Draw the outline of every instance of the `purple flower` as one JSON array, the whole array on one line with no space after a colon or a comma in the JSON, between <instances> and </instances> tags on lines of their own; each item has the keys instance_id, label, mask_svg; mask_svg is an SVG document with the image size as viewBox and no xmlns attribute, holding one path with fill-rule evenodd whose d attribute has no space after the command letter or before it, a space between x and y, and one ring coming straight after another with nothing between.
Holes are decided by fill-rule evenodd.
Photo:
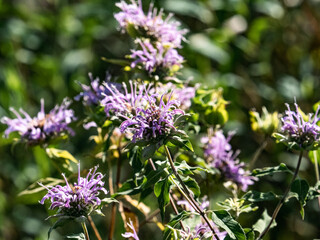
<instances>
[{"instance_id":1,"label":"purple flower","mask_svg":"<svg viewBox=\"0 0 320 240\"><path fill-rule=\"evenodd\" d=\"M209 226L205 223L200 223L196 225L192 231L188 225L185 230L179 230L179 235L180 233L179 240L190 240L211 239L216 240L216 237L213 236L212 231ZM218 228L214 223L212 220L211 222L216 234L218 235L219 240L223 240L226 237L227 233L226 231L220 232Z\"/></svg>"},{"instance_id":2,"label":"purple flower","mask_svg":"<svg viewBox=\"0 0 320 240\"><path fill-rule=\"evenodd\" d=\"M187 227L186 231L180 230L180 234L183 239L199 239L213 237L214 240L215 239L212 234L212 232L210 228L207 224L208 223L200 223L195 226L195 228L191 231L189 227ZM196 212L194 208L192 207L188 201L184 200L181 200L176 203L179 205L184 205L187 211ZM201 202L200 207L204 212L209 206L208 196L204 196ZM224 231L225 232L220 232L218 228L212 221L212 225L216 231L214 232L218 234L219 239L223 240L227 233Z\"/></svg>"},{"instance_id":3,"label":"purple flower","mask_svg":"<svg viewBox=\"0 0 320 240\"><path fill-rule=\"evenodd\" d=\"M50 199L51 203L49 209L58 209L58 214L61 216L67 216L74 217L87 216L94 210L101 205L101 200L98 195L102 192L107 195L108 191L103 187L105 183L101 180L104 176L100 173L96 171L98 166L91 169L89 171L86 178L82 178L80 175L80 164L78 164L78 181L71 186L63 173L62 175L65 180L66 184L64 187L59 185L46 187L40 183L39 184L47 189L48 193L43 197L40 203L43 204L46 199Z\"/></svg>"},{"instance_id":4,"label":"purple flower","mask_svg":"<svg viewBox=\"0 0 320 240\"><path fill-rule=\"evenodd\" d=\"M133 134L132 140L134 143L138 139L148 140L147 141L168 135L173 131L176 131L176 127L174 126L176 117L180 115L184 115L184 111L178 108L180 103L175 100L171 100L171 94L166 102L164 100L164 95L162 95L158 104L156 94L150 95L147 89L145 89L143 97L147 102L147 105L141 108L136 108L135 114L131 117L125 117L127 120L123 121L120 127L121 132L129 132Z\"/></svg>"},{"instance_id":5,"label":"purple flower","mask_svg":"<svg viewBox=\"0 0 320 240\"><path fill-rule=\"evenodd\" d=\"M192 205L186 200L181 200L177 201L177 204L180 205L184 205L184 207L185 207L187 211L196 212L196 211ZM200 205L199 206L204 212L209 206L209 204L210 204L208 200L207 201L208 197L206 196L205 195L202 199L202 201Z\"/></svg>"},{"instance_id":6,"label":"purple flower","mask_svg":"<svg viewBox=\"0 0 320 240\"><path fill-rule=\"evenodd\" d=\"M91 73L89 73L90 83L90 85L80 84L83 91L78 95L74 98L78 102L82 97L84 105L90 106L91 105L99 105L101 100L104 99L105 94L110 94L108 87L112 86L116 88L119 88L119 84L113 83L110 82L111 78L111 75L107 73L106 76L106 80L101 83L99 78L97 78L93 79L93 77Z\"/></svg>"},{"instance_id":7,"label":"purple flower","mask_svg":"<svg viewBox=\"0 0 320 240\"><path fill-rule=\"evenodd\" d=\"M232 150L232 147L229 142L234 134L234 132L229 133L227 138L226 138L221 130L215 132L214 137L202 137L201 140L202 143L205 144L204 155L210 162L213 161L217 161L222 160L226 158L228 154L228 152Z\"/></svg>"},{"instance_id":8,"label":"purple flower","mask_svg":"<svg viewBox=\"0 0 320 240\"><path fill-rule=\"evenodd\" d=\"M195 93L198 86L197 84L195 87L188 86L187 84L183 86L179 86L179 87L174 84L170 82L169 82L165 84L158 83L156 88L152 88L150 89L150 93L156 92L160 95L166 94L168 92L173 92L171 98L180 102L180 104L179 108L185 111L189 109L191 105L191 100L195 97Z\"/></svg>"},{"instance_id":9,"label":"purple flower","mask_svg":"<svg viewBox=\"0 0 320 240\"><path fill-rule=\"evenodd\" d=\"M230 180L240 187L242 191L246 191L249 185L253 185L255 178L250 176L250 172L245 170L244 169L245 164L240 162L237 158L239 151L233 152L231 146L229 142L231 140L233 133L229 133L228 137L226 138L221 130L217 130L213 137L204 137L200 140L204 145L204 155L210 165L218 169L226 180Z\"/></svg>"},{"instance_id":10,"label":"purple flower","mask_svg":"<svg viewBox=\"0 0 320 240\"><path fill-rule=\"evenodd\" d=\"M130 218L130 223L127 222L128 227L133 231L131 232L127 232L123 234L121 234L121 235L126 238L133 238L135 240L139 240L139 238L134 227L132 222Z\"/></svg>"},{"instance_id":11,"label":"purple flower","mask_svg":"<svg viewBox=\"0 0 320 240\"><path fill-rule=\"evenodd\" d=\"M122 89L118 89L115 87L106 85L106 88L109 92L109 94L104 94L104 98L101 102L104 107L107 116L110 116L110 112L118 116L131 116L135 114L138 109L146 106L147 102L143 94L145 87L144 85L138 85L137 82L133 83L130 79L129 83L130 87L130 93L125 83L122 84ZM150 89L151 85L149 85L146 91Z\"/></svg>"},{"instance_id":12,"label":"purple flower","mask_svg":"<svg viewBox=\"0 0 320 240\"><path fill-rule=\"evenodd\" d=\"M281 141L288 142L289 146L298 145L299 148L318 147L314 144L318 145L319 141L320 133L320 128L317 124L320 119L318 116L320 105L319 105L315 114L310 114L304 116L297 103L295 103L295 111L291 111L289 104L286 104L287 108L285 112L285 116L281 118L282 124L282 129L281 127L282 132L286 135Z\"/></svg>"},{"instance_id":13,"label":"purple flower","mask_svg":"<svg viewBox=\"0 0 320 240\"><path fill-rule=\"evenodd\" d=\"M136 66L141 64L144 69L151 75L156 75L159 77L171 75L180 69L184 60L182 56L178 54L177 50L173 48L167 47L158 41L154 46L149 40L142 41L138 38L137 43L140 45L141 49L135 50L131 50L132 54L129 56L134 60L131 64L131 68L135 68Z\"/></svg>"},{"instance_id":14,"label":"purple flower","mask_svg":"<svg viewBox=\"0 0 320 240\"><path fill-rule=\"evenodd\" d=\"M135 2L137 1L132 0L131 4L127 4L124 0L116 4L122 11L114 15L119 24L123 32L126 30L130 33L134 29L136 35L141 38L147 38L153 41L159 42L164 45L168 45L174 48L181 48L181 42L185 40L184 35L187 31L186 29L179 30L181 24L177 21L171 20L173 15L171 13L167 18L163 19L163 10L157 11L157 9L153 8L153 4L150 5L148 13L144 14L141 1Z\"/></svg>"},{"instance_id":15,"label":"purple flower","mask_svg":"<svg viewBox=\"0 0 320 240\"><path fill-rule=\"evenodd\" d=\"M1 118L1 122L8 125L8 127L5 132L6 137L12 132L19 132L22 139L28 141L29 144L35 144L44 142L52 138L56 137L61 136L66 133L74 134L71 128L68 127L68 124L75 120L74 114L73 110L67 109L71 103L68 99L64 99L62 104L60 106L56 106L47 114L45 113L44 108L44 101L45 100L41 99L41 109L37 116L32 118L24 110L20 109L21 115L15 109L11 108L10 109L16 116L18 118L12 119L5 117Z\"/></svg>"}]
</instances>

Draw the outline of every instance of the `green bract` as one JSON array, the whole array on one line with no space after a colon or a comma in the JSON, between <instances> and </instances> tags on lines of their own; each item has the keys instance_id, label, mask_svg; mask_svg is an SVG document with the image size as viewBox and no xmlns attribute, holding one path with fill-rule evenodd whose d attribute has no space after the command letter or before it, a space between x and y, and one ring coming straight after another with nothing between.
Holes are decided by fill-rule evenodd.
<instances>
[{"instance_id":1,"label":"green bract","mask_svg":"<svg viewBox=\"0 0 320 240\"><path fill-rule=\"evenodd\" d=\"M196 92L196 96L193 101L194 110L200 115L199 120L204 123L210 125L218 125L222 126L227 122L228 118L228 113L225 106L229 103L223 97L223 91L220 87L219 89L198 89Z\"/></svg>"}]
</instances>

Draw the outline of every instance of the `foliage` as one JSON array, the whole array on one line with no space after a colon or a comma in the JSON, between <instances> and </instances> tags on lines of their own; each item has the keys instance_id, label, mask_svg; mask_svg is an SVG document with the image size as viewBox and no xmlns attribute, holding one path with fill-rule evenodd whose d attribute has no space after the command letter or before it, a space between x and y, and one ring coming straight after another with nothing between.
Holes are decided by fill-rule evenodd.
<instances>
[{"instance_id":1,"label":"foliage","mask_svg":"<svg viewBox=\"0 0 320 240\"><path fill-rule=\"evenodd\" d=\"M296 150L301 150L301 146L281 130L281 119L286 115L284 104L296 101L301 107L300 112L306 121L313 119L301 111L315 113L318 107L319 71L319 32L316 24L320 21L318 1L302 1L202 0L152 1L157 9L163 8L163 19L171 12L175 14L167 23L179 23L174 44L164 44L156 59L149 59L149 65L135 61L157 49L157 44L150 45L154 39L168 41L168 36L154 34L152 25L142 28L131 23L121 29L114 15L122 10L116 6L117 1L61 1L0 1L0 106L0 117L16 117L10 108L23 109L31 116L35 116L40 108L40 100L44 99L46 114L67 96L74 101L70 106L77 120L67 125L75 132L74 136L51 139L49 135L37 146L20 141L19 132L11 133L9 137L0 138L1 167L0 172L0 238L7 239L52 239L87 239L81 228L81 221L87 223L90 237L96 237L91 225L92 220L103 239L108 239L113 230L113 239L120 239L124 232L133 231L125 224L130 221L141 239L173 239L186 233L191 237L196 231L211 233L210 224L227 239L256 239L269 224L272 212L282 197L284 203L268 234L270 239L312 239L318 237L320 226L316 216L320 209L317 203L320 193L318 168L320 155L318 142L305 149L297 177L289 184L295 173ZM105 113L106 91L99 95L102 88L119 89L123 82L130 86L129 80L135 80L138 86L144 86L155 106L181 99L180 113L174 115L172 127L160 121L158 127L165 130L161 137L142 139L132 143L132 124L124 131L119 130L123 121L137 115L126 103L127 112L119 114L114 106L109 117ZM87 216L79 220L62 218L44 221L48 216L59 217L46 206L38 205L48 188L67 184L60 174L64 173L71 184L77 178L76 165L81 161L82 176L87 175L89 169L98 164L108 193L97 210L98 216ZM204 153L203 136L212 139L219 130L227 138L237 131L220 149L233 164L229 169L251 171L249 189L243 192L239 183L232 181L232 176L215 166L211 158ZM84 104L90 93L94 97L102 97L94 105ZM287 145L282 147L270 139L271 134L279 141ZM7 125L3 119L0 129L3 136ZM145 14L151 1L142 1ZM149 120L146 110L140 103L139 108ZM43 131L40 117L36 129ZM304 226L297 230L292 228L292 224ZM161 19L162 12L156 11L157 19ZM81 92L88 94L77 97L82 101L74 100ZM173 209L171 201L176 204L177 212ZM287 197L284 189L289 188ZM165 64L158 64L161 59ZM111 101L115 105L116 98Z\"/></svg>"}]
</instances>

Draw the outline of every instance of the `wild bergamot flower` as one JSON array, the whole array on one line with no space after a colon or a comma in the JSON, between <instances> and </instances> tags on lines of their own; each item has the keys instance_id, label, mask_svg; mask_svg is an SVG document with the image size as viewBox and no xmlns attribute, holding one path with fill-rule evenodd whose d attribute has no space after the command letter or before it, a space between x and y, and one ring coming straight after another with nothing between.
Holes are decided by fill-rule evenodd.
<instances>
[{"instance_id":1,"label":"wild bergamot flower","mask_svg":"<svg viewBox=\"0 0 320 240\"><path fill-rule=\"evenodd\" d=\"M10 109L17 117L13 119L6 117L1 118L1 122L9 126L5 131L6 138L10 133L14 132L18 132L20 135L22 140L26 141L30 144L35 144L44 143L49 140L53 138L61 136L67 133L74 134L72 130L68 125L76 119L73 110L67 108L70 106L71 102L66 98L60 106L58 105L54 108L47 114L45 113L44 106L44 101L45 100L41 99L41 109L39 113L33 118L21 108L19 114L15 109L11 108Z\"/></svg>"},{"instance_id":2,"label":"wild bergamot flower","mask_svg":"<svg viewBox=\"0 0 320 240\"><path fill-rule=\"evenodd\" d=\"M49 209L58 209L56 216L63 216L76 218L82 216L86 217L93 211L101 207L102 201L100 194L102 193L107 194L108 192L104 187L104 183L101 179L104 177L103 173L97 172L98 165L88 171L86 178L80 177L80 164L78 164L78 177L77 181L72 185L69 183L64 174L61 174L65 180L66 184L65 186L55 185L57 186L45 186L40 183L39 184L47 189L48 192L39 203L44 204L45 200L49 199L51 202Z\"/></svg>"},{"instance_id":3,"label":"wild bergamot flower","mask_svg":"<svg viewBox=\"0 0 320 240\"><path fill-rule=\"evenodd\" d=\"M280 134L279 132L272 135L280 142L284 143L291 148L299 150L303 149L308 150L313 150L319 148L320 136L320 127L317 125L319 121L318 112L319 114L320 105L319 105L315 114L310 113L306 115L301 111L297 103L295 103L295 111L291 110L289 104L286 104L287 108L284 117L281 118L282 125Z\"/></svg>"},{"instance_id":4,"label":"wild bergamot flower","mask_svg":"<svg viewBox=\"0 0 320 240\"><path fill-rule=\"evenodd\" d=\"M204 145L204 155L209 164L219 170L224 178L234 183L242 189L242 191L246 191L249 185L253 185L255 177L250 176L250 172L245 170L244 169L245 164L238 159L239 151L233 152L232 148L229 142L231 140L233 133L229 133L228 137L226 138L221 130L217 130L213 136L205 137L202 138L201 141Z\"/></svg>"}]
</instances>

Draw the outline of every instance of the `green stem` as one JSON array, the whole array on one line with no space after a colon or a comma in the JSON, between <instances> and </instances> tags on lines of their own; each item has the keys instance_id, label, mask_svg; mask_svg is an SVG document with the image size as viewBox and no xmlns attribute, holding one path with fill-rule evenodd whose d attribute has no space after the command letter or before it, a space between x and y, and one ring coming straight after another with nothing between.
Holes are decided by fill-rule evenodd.
<instances>
[{"instance_id":1,"label":"green stem","mask_svg":"<svg viewBox=\"0 0 320 240\"><path fill-rule=\"evenodd\" d=\"M102 240L101 236L96 226L91 217L92 216L88 216L88 220L94 232L96 237L98 240Z\"/></svg>"},{"instance_id":2,"label":"green stem","mask_svg":"<svg viewBox=\"0 0 320 240\"><path fill-rule=\"evenodd\" d=\"M254 155L249 165L251 170L252 170L258 158L267 145L267 140L268 140L266 136L264 139L264 140L260 146L256 151L254 154Z\"/></svg>"},{"instance_id":3,"label":"green stem","mask_svg":"<svg viewBox=\"0 0 320 240\"><path fill-rule=\"evenodd\" d=\"M113 239L114 232L115 228L116 218L116 211L117 213L116 205L114 202L112 205L110 220L109 230L108 239L111 240ZM115 190L117 191L118 188L120 183L121 167L121 163L122 161L120 143L119 146L117 149L119 156L117 163L117 167L116 178ZM114 188L113 191L114 193Z\"/></svg>"},{"instance_id":4,"label":"green stem","mask_svg":"<svg viewBox=\"0 0 320 240\"><path fill-rule=\"evenodd\" d=\"M165 145L164 145L169 162L172 169L173 173L178 180L183 189L183 192L182 189L178 187L178 184L176 184L176 185L186 199L193 207L201 216L203 218L210 228L214 236L219 239L213 227L211 222L209 220L206 215L200 207L193 197L193 196L180 177L174 165L174 163L169 150L167 146Z\"/></svg>"},{"instance_id":5,"label":"green stem","mask_svg":"<svg viewBox=\"0 0 320 240\"><path fill-rule=\"evenodd\" d=\"M297 166L295 170L294 174L291 181L284 194L282 198L278 204L272 215L272 217L268 225L260 235L257 240L261 240L266 235L270 228L278 213L284 203L289 192L291 188L292 183L293 183L296 178L298 174L301 163L303 152L303 150L301 150L300 153Z\"/></svg>"},{"instance_id":6,"label":"green stem","mask_svg":"<svg viewBox=\"0 0 320 240\"><path fill-rule=\"evenodd\" d=\"M82 227L85 235L86 240L90 240L89 236L85 222L81 222Z\"/></svg>"},{"instance_id":7,"label":"green stem","mask_svg":"<svg viewBox=\"0 0 320 240\"><path fill-rule=\"evenodd\" d=\"M173 200L172 193L169 193L170 200L170 204L171 204L174 211L177 216L179 213L175 204ZM151 165L153 170L154 170L155 172L156 168L151 158L149 160L150 165ZM180 222L181 227L185 232L185 228L181 220ZM172 181L174 182L173 178Z\"/></svg>"},{"instance_id":8,"label":"green stem","mask_svg":"<svg viewBox=\"0 0 320 240\"><path fill-rule=\"evenodd\" d=\"M318 152L314 151L313 152L315 163L315 169L317 182L319 182L320 178L319 177L319 171L318 164L317 153ZM320 209L320 198L318 195L318 203Z\"/></svg>"}]
</instances>

